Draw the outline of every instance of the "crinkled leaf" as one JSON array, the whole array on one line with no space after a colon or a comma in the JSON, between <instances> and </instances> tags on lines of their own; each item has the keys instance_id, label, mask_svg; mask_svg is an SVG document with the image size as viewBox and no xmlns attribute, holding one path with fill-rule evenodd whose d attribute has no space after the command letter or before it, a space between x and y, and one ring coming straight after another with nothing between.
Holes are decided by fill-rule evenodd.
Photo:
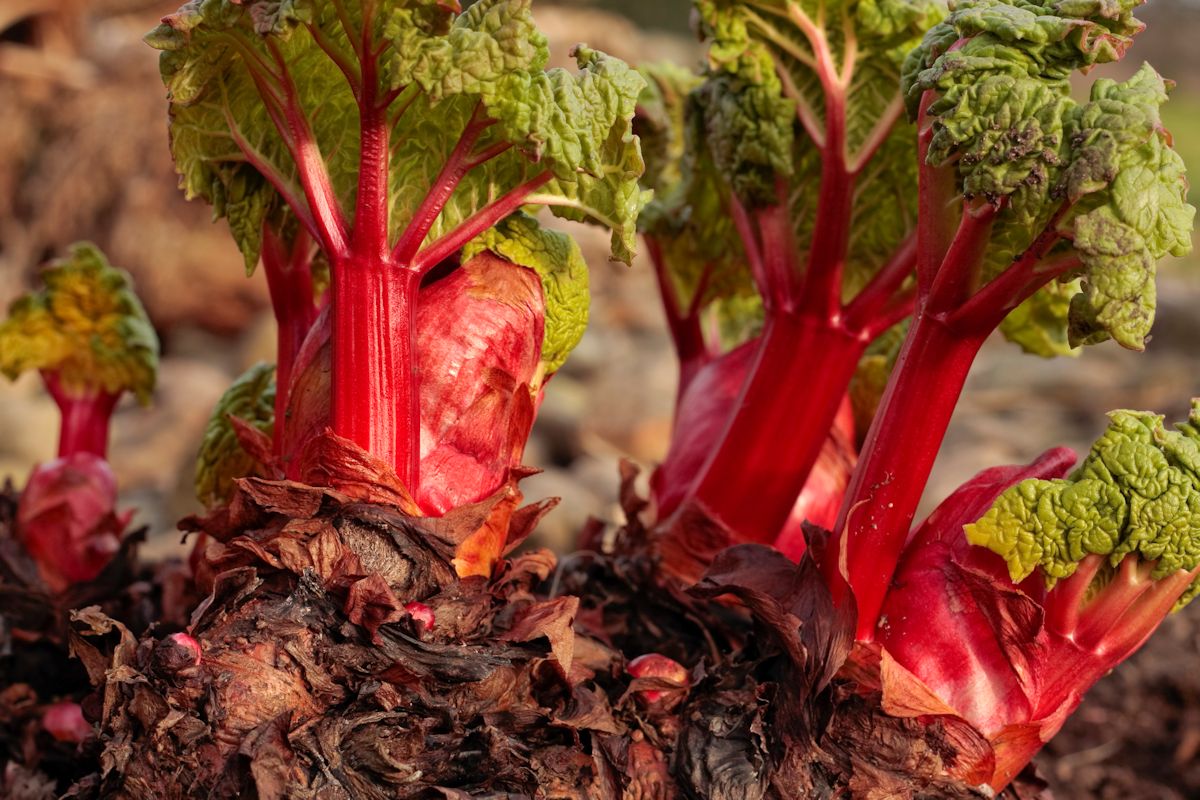
<instances>
[{"instance_id":1,"label":"crinkled leaf","mask_svg":"<svg viewBox=\"0 0 1200 800\"><path fill-rule=\"evenodd\" d=\"M629 124L642 79L623 63L582 47L576 54L581 71L543 70L548 56L544 39L535 29L527 0L483 0L456 17L450 3L406 0L371 16L370 41L390 44L379 68L381 93L397 92L391 109L390 232L394 237L407 227L478 106L494 123L477 144L478 151L508 142L514 148L469 171L428 233L430 240L448 232L493 199L548 169L554 177L530 202L550 204L564 217L593 219L614 229L614 256L627 261L632 253L635 219L646 199L635 183L643 165ZM362 4L324 0L194 0L166 19L146 40L164 52L160 63L172 104L172 148L186 193L209 200L217 216L227 217L250 270L258 260L262 224L284 225L284 200L264 175L270 174L303 204L296 166L267 109L278 97L294 96L310 128L343 215L351 216L357 183L360 114L354 93L328 49L356 76L359 72L347 28L357 43L363 23Z\"/></svg>"},{"instance_id":2,"label":"crinkled leaf","mask_svg":"<svg viewBox=\"0 0 1200 800\"><path fill-rule=\"evenodd\" d=\"M1136 75L1122 84L1100 79L1093 87L1090 101L1078 109L1073 121L1073 139L1078 142L1065 178L1067 195L1076 201L1076 212L1064 220L1059 229L1070 235L1085 270L1081 293L1072 300L1070 311L1071 344L1099 342L1111 337L1127 348L1142 349L1154 319L1156 262L1165 255L1183 255L1190 251L1190 235L1195 209L1186 202L1187 183L1182 159L1171 149L1158 112L1167 95L1167 86L1161 77L1145 64Z\"/></svg>"},{"instance_id":3,"label":"crinkled leaf","mask_svg":"<svg viewBox=\"0 0 1200 800\"><path fill-rule=\"evenodd\" d=\"M1112 337L1125 347L1141 349L1154 318L1154 263L1164 255L1188 252L1193 209L1184 202L1184 170L1158 117L1169 88L1148 65L1123 84L1101 79L1093 85L1090 101L1080 105L1070 98L1070 72L1118 59L1142 25L1132 18L1133 0L1042 3L969 0L957 4L945 22L932 29L904 66L904 85L911 115L927 90L938 95L926 111L932 118L934 134L929 153L930 164L954 163L963 195L1002 203L981 275L988 281L1024 255L1049 225L1066 238L1046 254L1047 261L1073 254L1079 258L1077 293L1064 284L1048 287L1016 309L1002 327L1006 335L1026 349L1047 356Z\"/></svg>"},{"instance_id":4,"label":"crinkled leaf","mask_svg":"<svg viewBox=\"0 0 1200 800\"><path fill-rule=\"evenodd\" d=\"M511 73L497 89L497 100L487 102L488 112L500 119L500 127L509 139L532 143L537 160L553 166L555 178L542 191L529 198L531 202L548 204L556 215L577 221L594 220L612 229L612 257L629 264L635 248L637 217L651 195L637 185L644 168L637 138L632 134L632 118L644 81L639 74L620 61L580 45L573 51L581 72L573 75L561 69L529 75Z\"/></svg>"},{"instance_id":5,"label":"crinkled leaf","mask_svg":"<svg viewBox=\"0 0 1200 800\"><path fill-rule=\"evenodd\" d=\"M651 240L680 308L712 306L723 327L737 328L729 334L732 341L742 341L746 332L744 320L761 320L761 306L756 301L757 295L729 209L729 188L717 172L711 153L703 146L695 97L690 93L700 85L700 77L666 65L642 68L649 82L640 100L635 125L648 165L642 184L655 194L639 219L639 229Z\"/></svg>"},{"instance_id":6,"label":"crinkled leaf","mask_svg":"<svg viewBox=\"0 0 1200 800\"><path fill-rule=\"evenodd\" d=\"M792 174L793 123L795 118L795 104L781 94L781 85L773 72L765 71L767 78L762 84L749 83L735 75L719 75L709 78L697 92L696 97L706 144L716 168L728 181L733 191L751 205L765 205L775 202L775 180Z\"/></svg>"},{"instance_id":7,"label":"crinkled leaf","mask_svg":"<svg viewBox=\"0 0 1200 800\"><path fill-rule=\"evenodd\" d=\"M1156 580L1182 569L1193 570L1200 562L1200 440L1195 427L1183 424L1178 432L1164 429L1160 415L1119 410L1112 413L1109 429L1093 446L1087 458L1069 478L1057 480L1026 480L1005 491L981 519L965 527L968 541L996 552L1006 560L1013 581L1021 581L1039 568L1049 584L1072 575L1085 556L1106 555L1113 566L1132 553L1155 565L1151 576Z\"/></svg>"},{"instance_id":8,"label":"crinkled leaf","mask_svg":"<svg viewBox=\"0 0 1200 800\"><path fill-rule=\"evenodd\" d=\"M1071 299L1068 335L1072 344L1094 344L1112 337L1120 344L1131 349L1141 349L1153 323L1156 297L1155 262L1138 231L1114 218L1109 208L1103 207L1074 220L1076 250L1090 267L1081 293Z\"/></svg>"},{"instance_id":9,"label":"crinkled leaf","mask_svg":"<svg viewBox=\"0 0 1200 800\"><path fill-rule=\"evenodd\" d=\"M428 233L429 241L451 230L490 200L548 170L553 178L527 200L531 203L550 205L556 215L577 220L590 220L612 228L613 257L628 262L632 256L637 216L648 197L636 184L644 166L631 122L637 98L644 85L642 77L622 62L581 46L574 52L580 71L528 69L508 71L476 93L451 94L436 103L426 95L416 96L395 129L391 173L391 214L393 229L403 229L427 193L455 145L458 132L463 130L480 102L487 117L497 120L476 146L477 150L507 142L515 147L468 172ZM521 14L528 16L528 0L503 5L522 8Z\"/></svg>"},{"instance_id":10,"label":"crinkled leaf","mask_svg":"<svg viewBox=\"0 0 1200 800\"><path fill-rule=\"evenodd\" d=\"M275 382L275 365L261 362L256 364L236 379L219 400L206 426L195 468L194 483L197 498L209 507L229 499L234 479L256 474L258 465L254 457L243 449L229 417L236 417L265 434L270 434L274 422Z\"/></svg>"},{"instance_id":11,"label":"crinkled leaf","mask_svg":"<svg viewBox=\"0 0 1200 800\"><path fill-rule=\"evenodd\" d=\"M155 384L159 350L158 338L134 290L128 273L110 266L100 250L87 243L74 245L69 257L52 263L41 275L46 287L17 299L9 309L9 317L0 324L0 371L11 379L32 368L54 374L65 391L74 394L133 392L142 403L148 403Z\"/></svg>"},{"instance_id":12,"label":"crinkled leaf","mask_svg":"<svg viewBox=\"0 0 1200 800\"><path fill-rule=\"evenodd\" d=\"M1143 26L1131 13L1143 0L1077 0L1034 2L1023 0L961 0L955 3L947 19L931 29L919 46L909 53L904 67L906 91L910 113L915 116L921 93L939 84L943 89L949 84L969 85L984 74L1006 73L1015 77L1065 79L1072 71L1118 60Z\"/></svg>"},{"instance_id":13,"label":"crinkled leaf","mask_svg":"<svg viewBox=\"0 0 1200 800\"><path fill-rule=\"evenodd\" d=\"M590 298L587 265L577 244L570 236L542 228L535 219L525 214L515 214L490 229L464 248L463 257L467 261L482 250L489 250L506 259L536 272L541 280L545 309L545 329L541 353L542 368L547 376L561 367L581 339L587 323Z\"/></svg>"},{"instance_id":14,"label":"crinkled leaf","mask_svg":"<svg viewBox=\"0 0 1200 800\"><path fill-rule=\"evenodd\" d=\"M478 3L452 21L449 4L434 2L407 2L391 10L382 35L392 44L388 78L394 88L416 83L434 102L450 95L484 93L511 72L542 69L548 59L547 43L528 12L529 0L502 0Z\"/></svg>"}]
</instances>

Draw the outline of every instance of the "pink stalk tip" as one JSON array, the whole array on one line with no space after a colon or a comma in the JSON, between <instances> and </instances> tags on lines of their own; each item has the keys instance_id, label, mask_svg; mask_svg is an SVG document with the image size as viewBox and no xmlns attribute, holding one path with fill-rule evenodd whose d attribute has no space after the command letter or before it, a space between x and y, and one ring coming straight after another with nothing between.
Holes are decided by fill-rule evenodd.
<instances>
[{"instance_id":1,"label":"pink stalk tip","mask_svg":"<svg viewBox=\"0 0 1200 800\"><path fill-rule=\"evenodd\" d=\"M170 635L159 641L155 648L154 657L158 665L163 669L169 672L178 672L198 666L202 661L202 648L199 642L192 636L186 633L180 632Z\"/></svg>"},{"instance_id":2,"label":"pink stalk tip","mask_svg":"<svg viewBox=\"0 0 1200 800\"><path fill-rule=\"evenodd\" d=\"M423 603L414 601L405 604L404 609L412 618L417 625L420 633L430 630L434 626L435 618L433 611L430 607Z\"/></svg>"},{"instance_id":3,"label":"pink stalk tip","mask_svg":"<svg viewBox=\"0 0 1200 800\"><path fill-rule=\"evenodd\" d=\"M690 685L688 670L677 661L657 653L648 653L640 656L629 662L626 668L627 673L636 679L660 679L677 685L677 689L651 689L639 690L636 694L646 705L652 705L669 696L679 697L681 690L686 690Z\"/></svg>"},{"instance_id":4,"label":"pink stalk tip","mask_svg":"<svg viewBox=\"0 0 1200 800\"><path fill-rule=\"evenodd\" d=\"M43 728L57 741L72 743L82 743L93 735L93 729L90 723L84 718L81 706L77 702L67 701L62 701L48 706L44 711L42 717Z\"/></svg>"}]
</instances>

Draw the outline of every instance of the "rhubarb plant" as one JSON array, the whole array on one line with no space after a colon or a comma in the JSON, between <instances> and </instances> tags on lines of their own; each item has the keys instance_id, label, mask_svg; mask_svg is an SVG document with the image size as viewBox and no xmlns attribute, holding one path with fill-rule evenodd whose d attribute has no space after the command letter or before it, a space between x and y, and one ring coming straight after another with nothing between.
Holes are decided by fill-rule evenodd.
<instances>
[{"instance_id":1,"label":"rhubarb plant","mask_svg":"<svg viewBox=\"0 0 1200 800\"><path fill-rule=\"evenodd\" d=\"M171 104L171 146L186 193L212 203L216 215L227 219L249 269L264 263L280 332L272 430L268 470L295 477L305 449L328 427L393 472L421 513L437 515L497 491L518 462L545 382L578 340L587 316L587 275L577 244L528 213L543 205L562 218L595 221L612 229L612 256L628 262L645 193L637 184L643 162L629 122L644 81L623 63L580 45L574 52L579 71L546 70L547 42L533 24L528 0L483 0L461 14L456 2L316 0L289 4L201 0L170 14L146 40L162 51L161 68ZM214 419L214 438L230 441L221 419Z\"/></svg>"},{"instance_id":2,"label":"rhubarb plant","mask_svg":"<svg viewBox=\"0 0 1200 800\"><path fill-rule=\"evenodd\" d=\"M983 342L996 330L1031 354L1059 356L1111 339L1127 349L1143 349L1154 318L1156 264L1189 251L1194 209L1187 204L1184 168L1158 115L1172 85L1146 65L1125 81L1095 80L1085 99L1072 96L1074 74L1120 58L1142 25L1131 14L1137 3L1013 3L961 0L945 11L918 3L699 2L695 6L709 51L703 76L651 67L638 121L649 152L646 183L657 192L640 224L658 273L668 325L681 361L681 384L671 450L652 481L665 569L692 579L725 544L767 542L799 561L814 526L832 531L813 555L836 602L857 614L855 668L871 661L888 711L902 716L959 717L986 743L958 777L1002 789L1060 726L1092 683L1139 647L1170 610L1191 597L1200 551L1194 476L1195 419L1169 434L1156 417L1121 411L1080 468L1066 477L1073 456L1057 449L1027 468L990 469L965 485L914 531L913 518L968 372Z\"/></svg>"},{"instance_id":3,"label":"rhubarb plant","mask_svg":"<svg viewBox=\"0 0 1200 800\"><path fill-rule=\"evenodd\" d=\"M15 300L0 327L0 371L13 380L26 371L37 370L61 414L57 459L35 465L18 502L17 535L36 564L43 580L55 593L97 576L116 552L131 514L116 512L117 481L107 460L110 420L123 393L131 391L142 404L149 403L155 383L159 341L126 273L109 265L102 253L91 244L77 244L68 257L50 264L40 275L46 287Z\"/></svg>"},{"instance_id":4,"label":"rhubarb plant","mask_svg":"<svg viewBox=\"0 0 1200 800\"><path fill-rule=\"evenodd\" d=\"M943 14L938 3L821 3L704 1L695 4L701 33L708 43L705 71L699 78L655 68L639 117L649 164L646 181L657 192L641 224L659 275L669 324L681 361L680 395L671 450L653 482L660 517L676 526L699 513L723 531L718 541L777 541L817 460L852 466L853 428L842 422L839 435L827 443L835 418L850 419L844 399L861 357L872 341L910 315L914 300L917 173L915 128L904 119L899 71L905 54Z\"/></svg>"},{"instance_id":5,"label":"rhubarb plant","mask_svg":"<svg viewBox=\"0 0 1200 800\"><path fill-rule=\"evenodd\" d=\"M1111 338L1126 348L1142 349L1154 317L1154 274L1159 259L1188 252L1194 209L1186 203L1184 168L1158 115L1170 86L1147 65L1124 83L1097 79L1084 103L1071 99L1069 81L1073 72L1118 58L1142 26L1131 14L1136 3L1031 6L964 1L907 57L903 84L910 113L919 125L920 182L916 252L916 311L842 505L836 532L838 558L825 564L828 574L844 571L859 611L859 638L869 640L930 471L971 364L987 335L1013 318L1043 332L1045 345L1085 346Z\"/></svg>"}]
</instances>

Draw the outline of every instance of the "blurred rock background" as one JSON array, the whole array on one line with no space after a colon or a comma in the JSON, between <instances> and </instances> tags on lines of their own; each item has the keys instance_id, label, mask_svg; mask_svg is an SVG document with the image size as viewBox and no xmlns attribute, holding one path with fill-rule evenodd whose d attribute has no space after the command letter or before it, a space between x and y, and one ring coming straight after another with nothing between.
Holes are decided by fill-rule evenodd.
<instances>
[{"instance_id":1,"label":"blurred rock background","mask_svg":"<svg viewBox=\"0 0 1200 800\"><path fill-rule=\"evenodd\" d=\"M246 277L223 222L212 224L208 207L182 199L168 153L164 93L157 76L156 55L139 37L178 3L150 0L0 0L0 306L30 286L40 265L80 238L92 240L131 273L162 338L164 351L158 391L149 410L126 402L115 419L112 455L127 505L138 508L138 521L151 527L156 553L178 549L174 520L199 509L191 493L192 460L211 407L235 375L273 352L273 333L263 276ZM528 496L560 495L564 501L543 523L542 541L561 551L568 549L586 517L616 518L616 460L628 456L649 468L666 452L676 376L651 269L640 260L630 268L606 262L606 237L591 228L574 227L593 268L594 297L590 330L568 364L551 382L526 461L546 471L524 484ZM1052 444L1084 448L1104 426L1104 412L1117 407L1148 408L1178 418L1200 388L1193 348L1200 339L1200 281L1193 261L1163 267L1158 322L1146 354L1130 353L1110 344L1092 348L1078 358L1045 361L1023 355L1002 341L991 341L976 364L928 492L927 506L984 466L1028 460ZM687 30L688 0L601 0L556 4L539 0L534 11L560 64L577 40L635 62L666 59L694 63L700 51ZM1113 77L1128 75L1144 59L1180 83L1166 116L1186 159L1200 171L1200 60L1194 47L1200 30L1200 4L1158 0L1139 15L1150 25ZM0 474L21 482L33 463L53 455L57 414L33 375L15 384L0 381ZM1193 628L1175 628L1171 636L1198 645Z\"/></svg>"}]
</instances>

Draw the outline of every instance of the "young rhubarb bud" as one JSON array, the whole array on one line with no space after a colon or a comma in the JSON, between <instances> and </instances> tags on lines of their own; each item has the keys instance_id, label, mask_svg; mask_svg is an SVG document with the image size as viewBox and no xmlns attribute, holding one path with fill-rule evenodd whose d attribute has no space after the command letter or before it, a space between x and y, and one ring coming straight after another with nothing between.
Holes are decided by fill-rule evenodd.
<instances>
[{"instance_id":1,"label":"young rhubarb bud","mask_svg":"<svg viewBox=\"0 0 1200 800\"><path fill-rule=\"evenodd\" d=\"M686 668L677 661L657 653L650 653L639 656L628 663L626 667L627 673L635 679L655 679L671 683L677 688L643 689L636 692L637 699L649 707L661 702L677 702L690 685L690 677Z\"/></svg>"},{"instance_id":2,"label":"young rhubarb bud","mask_svg":"<svg viewBox=\"0 0 1200 800\"><path fill-rule=\"evenodd\" d=\"M95 579L119 549L121 537L131 518L133 512L116 513L117 486L115 477L107 462L90 452L78 452L71 455L40 464L34 468L18 502L17 523L18 537L38 566L41 576L52 591L61 592L73 584Z\"/></svg>"},{"instance_id":3,"label":"young rhubarb bud","mask_svg":"<svg viewBox=\"0 0 1200 800\"><path fill-rule=\"evenodd\" d=\"M431 608L426 604L416 601L412 601L404 605L404 610L410 615L417 627L419 632L422 634L432 629L435 623L435 615Z\"/></svg>"},{"instance_id":4,"label":"young rhubarb bud","mask_svg":"<svg viewBox=\"0 0 1200 800\"><path fill-rule=\"evenodd\" d=\"M202 662L202 649L198 640L187 633L177 632L166 637L158 642L155 648L154 656L158 665L169 672L177 672L199 666Z\"/></svg>"},{"instance_id":5,"label":"young rhubarb bud","mask_svg":"<svg viewBox=\"0 0 1200 800\"><path fill-rule=\"evenodd\" d=\"M92 725L84 718L81 706L77 702L67 701L61 701L51 705L44 710L42 716L42 727L57 741L67 743L81 743L95 735Z\"/></svg>"}]
</instances>

